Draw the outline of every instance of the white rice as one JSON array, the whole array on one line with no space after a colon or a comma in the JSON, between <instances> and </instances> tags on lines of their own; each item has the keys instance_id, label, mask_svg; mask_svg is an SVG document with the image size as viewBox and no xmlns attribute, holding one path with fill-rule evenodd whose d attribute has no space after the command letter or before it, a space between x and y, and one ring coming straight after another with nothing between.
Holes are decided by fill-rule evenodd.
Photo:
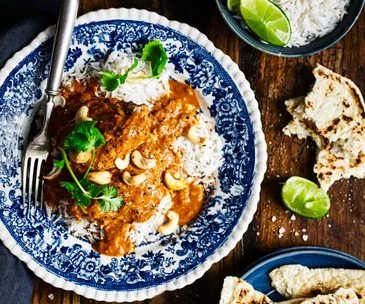
<instances>
[{"instance_id":1,"label":"white rice","mask_svg":"<svg viewBox=\"0 0 365 304\"><path fill-rule=\"evenodd\" d=\"M131 230L129 236L131 241L135 243L136 247L142 243L148 241L152 241L159 237L156 237L156 232L158 227L164 223L165 219L165 215L168 210L172 207L172 201L170 195L163 197L157 209L157 213L148 220L142 223L133 223L133 230Z\"/></svg>"},{"instance_id":2,"label":"white rice","mask_svg":"<svg viewBox=\"0 0 365 304\"><path fill-rule=\"evenodd\" d=\"M328 34L334 30L337 25L347 13L347 8L351 0L270 0L279 6L286 14L290 21L292 30L292 34L290 42L285 46L290 47L297 47L309 44L312 41ZM243 20L239 13L233 16L238 19Z\"/></svg>"},{"instance_id":3,"label":"white rice","mask_svg":"<svg viewBox=\"0 0 365 304\"><path fill-rule=\"evenodd\" d=\"M128 80L122 85L112 92L106 91L104 87L100 86L99 96L107 98L112 97L120 99L127 102L132 102L137 105L145 104L150 107L152 106L150 101L166 94L169 90L168 82L169 78L169 74L166 68L158 79L147 79L136 81L132 80ZM85 66L75 65L74 68L65 75L63 81L63 86L67 87L71 87L72 81L77 80L83 82L92 77L100 78L99 71L112 71L120 75L121 75L133 64L135 56L115 51L110 53L105 62L92 62ZM134 70L130 72L128 77L135 77L147 75L151 75L151 67L149 62L144 62L138 58L138 65Z\"/></svg>"},{"instance_id":4,"label":"white rice","mask_svg":"<svg viewBox=\"0 0 365 304\"><path fill-rule=\"evenodd\" d=\"M184 136L180 136L174 144L174 147L181 149L184 154L184 160L183 167L189 177L196 179L195 183L202 183L206 188L215 181L214 176L217 169L221 164L222 160L223 139L215 132L215 120L201 113L200 115L199 137L207 139L203 146L194 144Z\"/></svg>"},{"instance_id":5,"label":"white rice","mask_svg":"<svg viewBox=\"0 0 365 304\"><path fill-rule=\"evenodd\" d=\"M203 184L206 189L214 182L217 174L217 170L222 161L222 155L223 141L219 135L215 132L215 120L201 113L200 114L199 136L208 140L202 145L194 145L188 139L183 136L177 139L173 148L182 150L184 156L183 163L183 167L189 176L190 180ZM138 105L145 104L151 108L153 100L169 92L168 80L170 73L166 69L159 80L155 79L148 79L136 82L127 82L111 93L106 91L102 87L97 94L103 97L114 97L124 101L128 101ZM76 80L85 82L91 77L99 77L98 71L111 71L121 74L125 72L128 67L132 65L134 56L125 54L118 52L112 52L105 62L93 63L82 67L78 66L64 76L63 86L67 87L71 87L72 82ZM67 225L69 233L77 237L88 239L91 243L103 238L103 233L101 228L94 222L89 222L88 220L76 221L68 212L69 201L61 201L58 207L58 215L53 218L54 224L61 220ZM134 228L130 233L129 237L137 246L143 242L157 240L156 229L164 222L166 213L172 206L171 196L166 196L161 201L154 216L144 223L133 223ZM150 74L150 65L139 60L139 66L129 76L136 76ZM46 211L49 217L53 217L47 205Z\"/></svg>"},{"instance_id":6,"label":"white rice","mask_svg":"<svg viewBox=\"0 0 365 304\"><path fill-rule=\"evenodd\" d=\"M290 21L292 29L292 33L291 40L287 46L290 47L292 46L297 47L305 45L318 38L326 35L333 31L336 26L343 18L347 12L347 7L351 0L271 0L275 3L282 8L282 9L287 15Z\"/></svg>"},{"instance_id":7,"label":"white rice","mask_svg":"<svg viewBox=\"0 0 365 304\"><path fill-rule=\"evenodd\" d=\"M103 233L102 229L98 226L96 222L91 222L85 219L78 221L71 215L68 212L69 201L62 200L57 207L58 211L54 216L53 211L49 205L45 202L45 208L47 216L52 219L53 223L55 224L62 220L66 225L69 233L79 238L83 238L89 240L89 242L93 243L103 238Z\"/></svg>"}]
</instances>

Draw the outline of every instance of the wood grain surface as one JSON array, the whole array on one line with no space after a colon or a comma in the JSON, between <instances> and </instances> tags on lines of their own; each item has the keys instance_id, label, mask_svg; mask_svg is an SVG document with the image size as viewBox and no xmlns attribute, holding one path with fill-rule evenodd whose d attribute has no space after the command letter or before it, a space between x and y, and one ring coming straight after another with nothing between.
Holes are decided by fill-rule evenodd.
<instances>
[{"instance_id":1,"label":"wood grain surface","mask_svg":"<svg viewBox=\"0 0 365 304\"><path fill-rule=\"evenodd\" d=\"M238 275L253 261L266 254L276 250L295 246L314 245L330 247L344 251L365 260L365 227L364 223L365 205L365 180L350 179L337 182L330 190L332 206L328 217L316 221L298 217L294 220L290 219L292 215L283 208L280 197L281 184L290 176L297 175L316 181L313 171L315 160L315 147L312 141L286 137L281 130L290 121L290 115L285 111L284 102L287 98L298 96L307 92L314 81L311 71L318 62L351 79L365 92L365 13L363 12L357 23L344 39L331 48L316 55L297 59L280 58L264 54L252 48L239 39L227 26L220 15L213 0L186 0L182 1L162 0L82 0L80 8L80 15L97 9L117 7L131 7L153 11L165 16L169 19L187 23L205 33L216 46L231 57L245 74L256 94L260 109L264 132L268 146L268 168L262 187L261 198L256 215L246 234L229 255L214 265L203 277L184 289L165 293L152 299L135 303L170 304L218 303L223 280L226 275ZM58 289L37 279L31 304L60 303L64 304L103 303L81 297L74 293ZM284 227L285 231L282 237L278 236L280 227ZM304 242L305 235L309 239Z\"/></svg>"}]
</instances>

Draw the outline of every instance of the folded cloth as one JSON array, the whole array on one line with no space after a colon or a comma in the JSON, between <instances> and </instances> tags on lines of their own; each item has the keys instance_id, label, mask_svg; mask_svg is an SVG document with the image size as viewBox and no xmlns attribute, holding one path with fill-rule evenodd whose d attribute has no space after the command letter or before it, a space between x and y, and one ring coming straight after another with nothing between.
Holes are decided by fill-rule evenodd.
<instances>
[{"instance_id":1,"label":"folded cloth","mask_svg":"<svg viewBox=\"0 0 365 304\"><path fill-rule=\"evenodd\" d=\"M26 266L25 264L12 255L8 249L0 241L0 292L1 296L0 303L13 304L28 304L30 303L33 291L33 284L34 276Z\"/></svg>"},{"instance_id":2,"label":"folded cloth","mask_svg":"<svg viewBox=\"0 0 365 304\"><path fill-rule=\"evenodd\" d=\"M0 67L2 67L11 56L25 46L49 25L56 23L60 4L60 0L0 0ZM32 296L34 283L34 276L25 264L12 255L8 249L0 242L0 294L1 296L0 303L13 304L29 304Z\"/></svg>"},{"instance_id":3,"label":"folded cloth","mask_svg":"<svg viewBox=\"0 0 365 304\"><path fill-rule=\"evenodd\" d=\"M56 23L60 4L60 0L0 0L0 67L3 67L7 59L8 59L16 52L31 42L41 31L45 30L47 26Z\"/></svg>"}]
</instances>

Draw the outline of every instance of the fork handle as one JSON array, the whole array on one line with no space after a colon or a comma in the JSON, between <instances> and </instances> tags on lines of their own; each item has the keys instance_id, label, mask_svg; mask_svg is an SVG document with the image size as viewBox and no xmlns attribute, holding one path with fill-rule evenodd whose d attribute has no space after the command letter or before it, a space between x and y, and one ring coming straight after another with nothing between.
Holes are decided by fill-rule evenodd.
<instances>
[{"instance_id":1,"label":"fork handle","mask_svg":"<svg viewBox=\"0 0 365 304\"><path fill-rule=\"evenodd\" d=\"M58 94L65 63L70 43L75 22L77 15L79 3L79 0L63 0L62 2L58 20L55 37L54 38L53 50L52 54L51 63L47 85L45 92L46 92L48 96L54 96ZM50 97L48 101L53 100Z\"/></svg>"},{"instance_id":2,"label":"fork handle","mask_svg":"<svg viewBox=\"0 0 365 304\"><path fill-rule=\"evenodd\" d=\"M54 106L53 100L58 94L65 63L67 55L78 10L79 0L63 0L60 11L56 30L52 52L51 63L47 85L45 91L47 94L47 100L42 103L43 124L40 133L32 140L36 143L43 143L48 141L47 135L49 122Z\"/></svg>"}]
</instances>

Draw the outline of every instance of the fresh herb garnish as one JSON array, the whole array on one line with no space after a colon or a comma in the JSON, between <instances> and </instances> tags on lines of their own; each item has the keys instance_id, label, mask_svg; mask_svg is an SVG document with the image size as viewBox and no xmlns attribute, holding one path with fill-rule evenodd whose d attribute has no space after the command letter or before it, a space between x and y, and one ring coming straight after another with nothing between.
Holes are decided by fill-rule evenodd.
<instances>
[{"instance_id":1,"label":"fresh herb garnish","mask_svg":"<svg viewBox=\"0 0 365 304\"><path fill-rule=\"evenodd\" d=\"M110 185L104 185L100 186L91 182L86 178L93 164L95 158L96 148L106 143L105 140L101 132L95 127L96 121L85 121L80 124L77 124L72 132L65 137L64 143L64 147L74 152L88 152L92 151L92 155L90 163L82 179L80 181L74 173L68 160L67 154L64 148L59 148L62 156L62 160L54 161L54 165L58 167L62 170L65 164L74 182L69 182L63 181L60 183L62 187L65 187L75 201L75 204L82 208L87 207L91 204L91 200L97 200L100 207L104 212L109 212L110 210L117 211L121 206L123 202L123 198L118 196L118 188Z\"/></svg>"},{"instance_id":2,"label":"fresh herb garnish","mask_svg":"<svg viewBox=\"0 0 365 304\"><path fill-rule=\"evenodd\" d=\"M55 160L53 163L54 166L59 168L61 171L64 167L64 160L62 159L60 160Z\"/></svg>"},{"instance_id":3,"label":"fresh herb garnish","mask_svg":"<svg viewBox=\"0 0 365 304\"><path fill-rule=\"evenodd\" d=\"M81 207L87 207L89 206L91 202L91 198L87 195L86 196L87 191L83 188L86 186L85 183L86 179L81 179L80 184L84 186L81 188L74 182L60 182L61 186L66 188L68 192L70 192L72 196L72 199L74 199L75 204ZM85 194L83 191L84 190L85 190Z\"/></svg>"},{"instance_id":4,"label":"fresh herb garnish","mask_svg":"<svg viewBox=\"0 0 365 304\"><path fill-rule=\"evenodd\" d=\"M120 207L123 202L123 198L119 196L118 195L118 189L115 187L111 186L107 186L101 190L102 194L103 195L98 198L100 200L99 205L101 209L105 212L107 212L110 210L117 211Z\"/></svg>"},{"instance_id":5,"label":"fresh herb garnish","mask_svg":"<svg viewBox=\"0 0 365 304\"><path fill-rule=\"evenodd\" d=\"M145 45L142 51L142 55L141 59L144 61L150 61L151 63L152 75L149 77L145 77L148 78L155 78L159 77L162 73L165 66L168 60L168 57L163 46L161 42L157 40L152 40L154 41L151 41Z\"/></svg>"},{"instance_id":6,"label":"fresh herb garnish","mask_svg":"<svg viewBox=\"0 0 365 304\"><path fill-rule=\"evenodd\" d=\"M75 200L75 204L81 207L88 207L92 200L97 200L100 207L104 212L109 212L110 210L117 211L121 206L123 202L123 198L118 196L118 188L110 185L105 185L99 186L91 182L85 177L80 180L78 180L71 167L67 157L66 151L62 148L60 148L61 153L65 164L74 182L61 182L61 186L65 187L71 194L73 199ZM89 164L89 169L91 166Z\"/></svg>"},{"instance_id":7,"label":"fresh herb garnish","mask_svg":"<svg viewBox=\"0 0 365 304\"><path fill-rule=\"evenodd\" d=\"M142 50L142 55L141 60L146 62L150 60L151 64L152 75L148 76L142 76L130 79L138 79L157 78L161 75L166 64L168 60L168 57L164 48L161 42L157 40L153 40L146 44ZM102 85L106 88L107 91L113 91L118 88L118 86L123 84L127 80L129 72L136 68L138 64L137 58L134 58L134 62L130 68L122 75L119 75L111 71L107 71L99 72L102 76L101 81Z\"/></svg>"},{"instance_id":8,"label":"fresh herb garnish","mask_svg":"<svg viewBox=\"0 0 365 304\"><path fill-rule=\"evenodd\" d=\"M64 144L65 148L67 148L74 152L88 152L106 143L105 142L104 138L100 131L93 126L98 122L94 121L85 121L80 124L77 124L73 131L65 137Z\"/></svg>"},{"instance_id":9,"label":"fresh herb garnish","mask_svg":"<svg viewBox=\"0 0 365 304\"><path fill-rule=\"evenodd\" d=\"M129 72L130 72L135 69L138 65L138 59L136 58L134 58L134 61L130 68L128 68L128 69L123 75L119 77L119 83L121 84L125 83L126 80L128 76Z\"/></svg>"},{"instance_id":10,"label":"fresh herb garnish","mask_svg":"<svg viewBox=\"0 0 365 304\"><path fill-rule=\"evenodd\" d=\"M108 92L109 91L113 91L118 88L120 84L120 80L119 80L121 76L111 71L105 71L103 72L99 72L100 75L102 75L101 80L102 84Z\"/></svg>"},{"instance_id":11,"label":"fresh herb garnish","mask_svg":"<svg viewBox=\"0 0 365 304\"><path fill-rule=\"evenodd\" d=\"M113 91L118 88L119 85L124 84L128 76L129 72L130 72L138 66L138 62L137 58L134 58L134 62L133 63L123 75L119 75L113 72L109 71L99 72L100 75L102 75L101 81L103 86L105 87L107 91Z\"/></svg>"}]
</instances>

